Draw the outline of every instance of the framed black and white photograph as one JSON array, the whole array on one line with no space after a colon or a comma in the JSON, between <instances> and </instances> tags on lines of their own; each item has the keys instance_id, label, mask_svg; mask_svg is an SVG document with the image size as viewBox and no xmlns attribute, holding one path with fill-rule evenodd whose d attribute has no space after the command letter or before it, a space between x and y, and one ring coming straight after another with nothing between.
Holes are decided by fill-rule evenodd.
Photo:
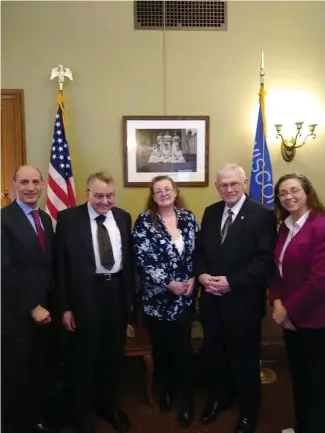
<instances>
[{"instance_id":1,"label":"framed black and white photograph","mask_svg":"<svg viewBox=\"0 0 325 433\"><path fill-rule=\"evenodd\" d=\"M123 116L124 167L124 185L128 187L133 186L147 186L155 176L167 174L180 186L208 186L208 158L209 136L209 116L184 116L180 117L170 116Z\"/></svg>"}]
</instances>

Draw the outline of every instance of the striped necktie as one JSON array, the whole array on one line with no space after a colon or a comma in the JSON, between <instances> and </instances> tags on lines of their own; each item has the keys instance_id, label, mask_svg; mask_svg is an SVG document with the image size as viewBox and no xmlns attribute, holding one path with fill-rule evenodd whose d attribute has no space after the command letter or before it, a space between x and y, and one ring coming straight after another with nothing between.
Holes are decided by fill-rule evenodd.
<instances>
[{"instance_id":1,"label":"striped necktie","mask_svg":"<svg viewBox=\"0 0 325 433\"><path fill-rule=\"evenodd\" d=\"M221 244L223 244L227 236L229 229L229 228L233 222L233 221L232 217L234 213L233 212L231 209L228 209L228 215L223 227L221 231Z\"/></svg>"}]
</instances>

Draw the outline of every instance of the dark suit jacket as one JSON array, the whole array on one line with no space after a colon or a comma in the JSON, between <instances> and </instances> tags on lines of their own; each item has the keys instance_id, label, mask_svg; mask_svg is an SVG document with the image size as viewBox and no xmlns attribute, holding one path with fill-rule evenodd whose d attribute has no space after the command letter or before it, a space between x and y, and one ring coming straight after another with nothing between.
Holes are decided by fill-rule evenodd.
<instances>
[{"instance_id":1,"label":"dark suit jacket","mask_svg":"<svg viewBox=\"0 0 325 433\"><path fill-rule=\"evenodd\" d=\"M23 335L29 332L33 323L30 313L38 304L49 309L50 294L52 287L52 265L53 231L51 219L46 213L40 210L40 217L44 227L46 238L46 255L42 250L37 235L30 222L15 200L14 202L1 210L1 250L2 312L2 335Z\"/></svg>"},{"instance_id":2,"label":"dark suit jacket","mask_svg":"<svg viewBox=\"0 0 325 433\"><path fill-rule=\"evenodd\" d=\"M325 328L325 216L312 212L303 226L290 242L283 257L282 270L283 277L282 278L277 267L276 275L270 287L270 301L277 299L281 299L288 313L289 318L299 327ZM277 264L281 253L290 229L283 223L279 231L278 240L275 252L275 260Z\"/></svg>"},{"instance_id":3,"label":"dark suit jacket","mask_svg":"<svg viewBox=\"0 0 325 433\"><path fill-rule=\"evenodd\" d=\"M206 208L203 217L200 231L198 235L195 253L195 274L198 276L205 273L215 276L226 276L231 290L228 294L221 297L209 294L202 289L201 303L202 313L204 315L204 307L211 302L223 303L225 314L232 318L244 318L261 317L265 314L266 290L274 274L274 251L276 240L276 221L273 211L247 197L235 220L229 229L227 239L221 245L221 222L225 204L222 200Z\"/></svg>"},{"instance_id":4,"label":"dark suit jacket","mask_svg":"<svg viewBox=\"0 0 325 433\"><path fill-rule=\"evenodd\" d=\"M96 267L93 246L90 221L87 204L61 211L58 216L56 232L56 275L59 292L61 312L71 310L74 314L78 327L83 326L87 327L91 325L94 317L93 302L93 288L96 281ZM129 313L134 297L134 267L132 257L131 226L131 215L120 208L114 207L112 211L121 235L122 249L122 261L123 269L122 273L123 289L122 295L125 301L126 313Z\"/></svg>"}]
</instances>

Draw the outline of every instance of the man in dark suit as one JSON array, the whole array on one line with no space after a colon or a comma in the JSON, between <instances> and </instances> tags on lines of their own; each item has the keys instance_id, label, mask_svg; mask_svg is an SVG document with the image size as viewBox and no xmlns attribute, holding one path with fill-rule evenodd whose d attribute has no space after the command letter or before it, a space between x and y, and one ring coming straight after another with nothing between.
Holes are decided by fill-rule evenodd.
<instances>
[{"instance_id":1,"label":"man in dark suit","mask_svg":"<svg viewBox=\"0 0 325 433\"><path fill-rule=\"evenodd\" d=\"M1 220L2 320L2 402L3 425L5 433L40 432L50 432L44 421L46 411L44 405L49 388L47 371L48 363L48 347L51 317L49 309L50 295L52 287L52 243L53 232L51 219L47 214L38 208L38 201L44 188L42 176L37 168L25 165L20 167L14 175L13 185L17 199L1 210Z\"/></svg>"},{"instance_id":2,"label":"man in dark suit","mask_svg":"<svg viewBox=\"0 0 325 433\"><path fill-rule=\"evenodd\" d=\"M244 194L247 182L244 170L235 164L227 164L218 174L216 186L223 200L206 208L204 214L196 248L195 271L201 285L201 317L204 333L204 347L207 363L207 371L209 387L209 396L208 403L201 416L200 420L204 425L213 422L221 411L228 407L234 395L232 390L234 384L239 402L239 414L235 433L252 433L256 428L260 403L260 356L261 322L265 313L266 291L274 272L273 256L276 239L276 221L273 211L250 199Z\"/></svg>"},{"instance_id":3,"label":"man in dark suit","mask_svg":"<svg viewBox=\"0 0 325 433\"><path fill-rule=\"evenodd\" d=\"M76 418L76 433L89 433L94 431L92 421L92 403L117 431L127 431L130 426L129 417L119 409L118 394L122 373L128 313L132 305L134 289L134 273L131 244L131 215L123 210L114 206L115 188L112 177L101 172L90 176L87 182L87 191L88 203L59 213L56 235L57 243L57 273L64 327L73 334L72 343L72 367L71 372L74 414Z\"/></svg>"}]
</instances>

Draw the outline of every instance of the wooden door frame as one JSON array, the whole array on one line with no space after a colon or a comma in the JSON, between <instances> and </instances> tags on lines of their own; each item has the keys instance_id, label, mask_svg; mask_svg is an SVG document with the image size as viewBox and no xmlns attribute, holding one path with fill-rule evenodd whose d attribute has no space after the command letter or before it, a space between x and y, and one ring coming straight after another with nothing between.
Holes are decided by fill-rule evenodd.
<instances>
[{"instance_id":1,"label":"wooden door frame","mask_svg":"<svg viewBox=\"0 0 325 433\"><path fill-rule=\"evenodd\" d=\"M16 117L14 126L15 130L14 132L17 137L20 137L20 143L19 150L17 154L22 164L26 164L26 141L25 120L24 97L24 89L1 89L1 100L6 99L14 99L14 105L19 106L20 116L20 121L18 116ZM1 204L4 200L7 201L7 197L2 197L2 190L1 193ZM10 200L10 191L9 189L8 199Z\"/></svg>"},{"instance_id":2,"label":"wooden door frame","mask_svg":"<svg viewBox=\"0 0 325 433\"><path fill-rule=\"evenodd\" d=\"M14 96L16 101L17 99L20 103L20 107L22 108L21 118L21 122L17 122L15 125L15 128L18 128L18 133L20 130L21 141L22 139L21 153L21 157L24 164L26 163L26 140L25 121L24 98L24 90L22 89L1 89L1 99L4 95L4 97L9 96Z\"/></svg>"}]
</instances>

